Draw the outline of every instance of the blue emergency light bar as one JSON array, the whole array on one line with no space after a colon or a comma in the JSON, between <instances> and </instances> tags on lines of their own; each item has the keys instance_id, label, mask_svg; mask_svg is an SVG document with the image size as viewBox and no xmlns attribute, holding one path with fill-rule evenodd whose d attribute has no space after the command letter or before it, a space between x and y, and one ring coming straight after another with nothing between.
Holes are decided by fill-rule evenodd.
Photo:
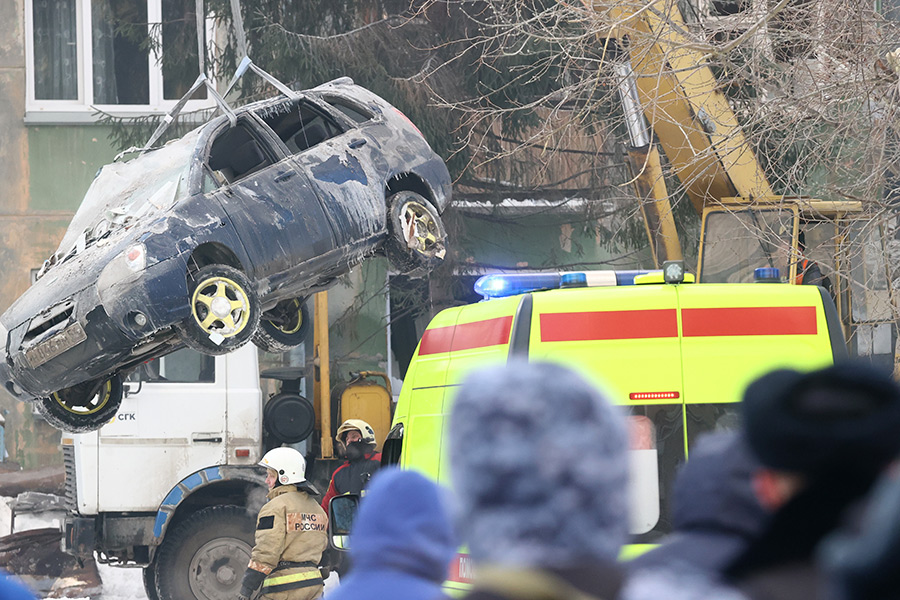
<instances>
[{"instance_id":1,"label":"blue emergency light bar","mask_svg":"<svg viewBox=\"0 0 900 600\"><path fill-rule=\"evenodd\" d=\"M773 267L763 267L754 269L754 282L773 282L777 283L781 282L780 275L780 269Z\"/></svg>"},{"instance_id":2,"label":"blue emergency light bar","mask_svg":"<svg viewBox=\"0 0 900 600\"><path fill-rule=\"evenodd\" d=\"M560 272L493 274L482 276L475 283L474 290L486 300L517 295L535 291L554 289L571 286L579 286L586 287L634 285L634 280L636 276L659 271L638 270L610 271Z\"/></svg>"}]
</instances>

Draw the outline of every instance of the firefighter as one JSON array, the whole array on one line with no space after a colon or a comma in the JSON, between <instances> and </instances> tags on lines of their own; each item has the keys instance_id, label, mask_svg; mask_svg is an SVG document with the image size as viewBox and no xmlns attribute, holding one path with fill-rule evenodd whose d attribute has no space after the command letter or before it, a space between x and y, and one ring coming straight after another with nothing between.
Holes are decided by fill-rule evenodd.
<instances>
[{"instance_id":1,"label":"firefighter","mask_svg":"<svg viewBox=\"0 0 900 600\"><path fill-rule=\"evenodd\" d=\"M338 450L347 460L334 471L329 487L321 503L322 508L327 511L329 502L333 496L349 493L360 494L373 474L380 466L381 454L375 451L376 441L374 431L370 425L361 419L346 419L337 430L336 439Z\"/></svg>"},{"instance_id":2,"label":"firefighter","mask_svg":"<svg viewBox=\"0 0 900 600\"><path fill-rule=\"evenodd\" d=\"M267 468L268 501L260 510L250 562L244 575L238 600L248 600L262 584L261 598L271 600L312 600L321 596L324 585L318 566L327 544L327 516L313 498L318 492L305 478L305 458L293 448L282 447L273 449L266 453L259 464Z\"/></svg>"}]
</instances>

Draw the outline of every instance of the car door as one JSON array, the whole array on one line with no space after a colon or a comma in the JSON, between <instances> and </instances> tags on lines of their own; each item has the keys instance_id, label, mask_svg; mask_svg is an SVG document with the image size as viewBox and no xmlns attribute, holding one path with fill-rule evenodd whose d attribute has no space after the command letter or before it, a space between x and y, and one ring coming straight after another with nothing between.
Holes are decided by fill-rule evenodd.
<instances>
[{"instance_id":1,"label":"car door","mask_svg":"<svg viewBox=\"0 0 900 600\"><path fill-rule=\"evenodd\" d=\"M303 127L287 142L288 149L293 153L299 169L305 172L332 222L338 247L351 248L370 242L386 229L386 211L384 193L386 175L373 164L372 154L378 152L376 141L365 133L363 128L351 125L349 121L339 122L323 107L305 98L298 107Z\"/></svg>"},{"instance_id":2,"label":"car door","mask_svg":"<svg viewBox=\"0 0 900 600\"><path fill-rule=\"evenodd\" d=\"M253 274L258 278L284 276L299 265L318 259L334 248L333 232L317 196L306 177L263 124L251 113L240 117L236 126L224 129L211 143L207 166L220 187L212 193L225 210L251 261Z\"/></svg>"}]
</instances>

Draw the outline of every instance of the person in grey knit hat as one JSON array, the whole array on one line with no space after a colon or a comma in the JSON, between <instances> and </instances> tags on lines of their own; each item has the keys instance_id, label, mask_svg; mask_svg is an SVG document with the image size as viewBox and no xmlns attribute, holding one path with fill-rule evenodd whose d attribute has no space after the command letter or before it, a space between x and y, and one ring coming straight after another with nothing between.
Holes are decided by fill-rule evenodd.
<instances>
[{"instance_id":1,"label":"person in grey knit hat","mask_svg":"<svg viewBox=\"0 0 900 600\"><path fill-rule=\"evenodd\" d=\"M550 597L616 598L622 585L622 571L615 561L627 534L628 470L626 425L622 412L608 401L602 393L571 370L556 364L514 362L477 371L466 378L456 397L450 418L449 449L452 483L457 496L457 526L476 566L474 590L469 599L522 598L525 590L542 590Z\"/></svg>"}]
</instances>

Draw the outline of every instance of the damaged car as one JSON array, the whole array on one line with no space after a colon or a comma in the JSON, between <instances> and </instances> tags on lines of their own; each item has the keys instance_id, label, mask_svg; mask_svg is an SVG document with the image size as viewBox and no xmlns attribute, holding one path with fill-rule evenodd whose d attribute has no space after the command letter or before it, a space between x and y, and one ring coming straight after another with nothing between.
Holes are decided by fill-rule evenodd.
<instances>
[{"instance_id":1,"label":"damaged car","mask_svg":"<svg viewBox=\"0 0 900 600\"><path fill-rule=\"evenodd\" d=\"M302 342L307 332L306 298L374 253L384 253L397 271L422 276L444 258L446 237L440 215L450 200L451 184L446 165L404 114L376 95L344 78L307 90L254 103L218 117L178 139L129 160L104 166L90 186L57 251L44 265L36 282L0 318L0 335L5 342L0 377L7 391L21 400L37 400L38 409L55 427L72 432L96 430L114 416L123 396L123 380L137 365L186 345L207 354L227 353L250 341L270 352L282 352Z\"/></svg>"}]
</instances>

